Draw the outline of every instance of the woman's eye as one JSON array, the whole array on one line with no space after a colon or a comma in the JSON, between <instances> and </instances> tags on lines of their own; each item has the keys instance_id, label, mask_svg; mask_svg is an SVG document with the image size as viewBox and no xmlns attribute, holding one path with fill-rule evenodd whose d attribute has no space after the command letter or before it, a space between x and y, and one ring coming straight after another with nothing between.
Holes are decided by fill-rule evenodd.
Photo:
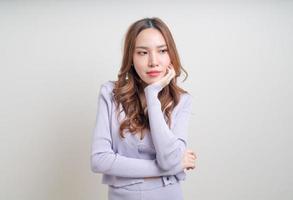
<instances>
[{"instance_id":1,"label":"woman's eye","mask_svg":"<svg viewBox=\"0 0 293 200\"><path fill-rule=\"evenodd\" d=\"M144 51L138 51L140 52L136 52L140 55L146 55L148 53Z\"/></svg>"},{"instance_id":2,"label":"woman's eye","mask_svg":"<svg viewBox=\"0 0 293 200\"><path fill-rule=\"evenodd\" d=\"M165 53L169 50L165 49L163 49L159 51L161 52L159 53Z\"/></svg>"}]
</instances>

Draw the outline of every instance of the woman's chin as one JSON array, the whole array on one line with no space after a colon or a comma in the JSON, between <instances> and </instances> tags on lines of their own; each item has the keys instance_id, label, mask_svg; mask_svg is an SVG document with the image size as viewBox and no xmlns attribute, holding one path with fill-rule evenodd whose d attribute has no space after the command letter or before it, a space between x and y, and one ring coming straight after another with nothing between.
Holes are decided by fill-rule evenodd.
<instances>
[{"instance_id":1,"label":"woman's chin","mask_svg":"<svg viewBox=\"0 0 293 200\"><path fill-rule=\"evenodd\" d=\"M151 79L153 80L148 80L146 83L149 85L154 83L158 81L159 80L161 79L155 79L157 80Z\"/></svg>"},{"instance_id":2,"label":"woman's chin","mask_svg":"<svg viewBox=\"0 0 293 200\"><path fill-rule=\"evenodd\" d=\"M148 78L144 81L144 82L148 84L152 84L158 81L163 77L159 76L158 77Z\"/></svg>"}]
</instances>

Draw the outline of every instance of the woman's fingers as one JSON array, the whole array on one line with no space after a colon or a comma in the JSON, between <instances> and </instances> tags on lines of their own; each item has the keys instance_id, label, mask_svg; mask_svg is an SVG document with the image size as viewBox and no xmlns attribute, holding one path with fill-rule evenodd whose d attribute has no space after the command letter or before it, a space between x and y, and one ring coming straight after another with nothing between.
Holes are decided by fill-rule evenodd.
<instances>
[{"instance_id":1,"label":"woman's fingers","mask_svg":"<svg viewBox=\"0 0 293 200\"><path fill-rule=\"evenodd\" d=\"M195 167L195 161L197 158L194 152L190 149L186 149L186 151L184 153L182 160L183 169L188 169L186 170L194 169Z\"/></svg>"},{"instance_id":2,"label":"woman's fingers","mask_svg":"<svg viewBox=\"0 0 293 200\"><path fill-rule=\"evenodd\" d=\"M187 157L193 160L197 159L196 158L194 155L190 154L188 154Z\"/></svg>"},{"instance_id":3,"label":"woman's fingers","mask_svg":"<svg viewBox=\"0 0 293 200\"><path fill-rule=\"evenodd\" d=\"M197 157L196 155L195 152L190 149L187 149L186 152L191 155L194 156L195 160Z\"/></svg>"},{"instance_id":4,"label":"woman's fingers","mask_svg":"<svg viewBox=\"0 0 293 200\"><path fill-rule=\"evenodd\" d=\"M172 64L169 66L170 78L169 76L169 81L170 81L175 77L176 73Z\"/></svg>"},{"instance_id":5,"label":"woman's fingers","mask_svg":"<svg viewBox=\"0 0 293 200\"><path fill-rule=\"evenodd\" d=\"M190 153L195 155L194 151L190 149L186 149L186 152Z\"/></svg>"},{"instance_id":6,"label":"woman's fingers","mask_svg":"<svg viewBox=\"0 0 293 200\"><path fill-rule=\"evenodd\" d=\"M159 85L163 88L169 84L172 79L176 76L176 73L172 64L169 64L171 65L167 67L167 71L164 77L163 77L158 81L150 85Z\"/></svg>"},{"instance_id":7,"label":"woman's fingers","mask_svg":"<svg viewBox=\"0 0 293 200\"><path fill-rule=\"evenodd\" d=\"M175 76L175 71L173 67L171 66L170 65L167 69L167 73L165 77L162 79L166 79L164 81L164 86L168 85L170 82Z\"/></svg>"}]
</instances>

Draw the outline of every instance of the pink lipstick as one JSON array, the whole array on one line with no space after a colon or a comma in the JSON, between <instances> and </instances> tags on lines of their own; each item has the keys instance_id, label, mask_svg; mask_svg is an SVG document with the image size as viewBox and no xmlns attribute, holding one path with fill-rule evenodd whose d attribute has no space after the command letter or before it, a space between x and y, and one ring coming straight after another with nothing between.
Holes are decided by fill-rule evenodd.
<instances>
[{"instance_id":1,"label":"pink lipstick","mask_svg":"<svg viewBox=\"0 0 293 200\"><path fill-rule=\"evenodd\" d=\"M160 75L161 71L155 70L150 70L152 71L148 71L147 74L151 77L156 77Z\"/></svg>"}]
</instances>

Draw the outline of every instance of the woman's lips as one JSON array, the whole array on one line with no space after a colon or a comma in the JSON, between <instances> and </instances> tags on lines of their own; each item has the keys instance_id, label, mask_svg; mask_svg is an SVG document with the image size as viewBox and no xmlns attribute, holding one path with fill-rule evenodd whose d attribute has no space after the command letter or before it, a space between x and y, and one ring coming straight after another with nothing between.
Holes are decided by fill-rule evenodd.
<instances>
[{"instance_id":1,"label":"woman's lips","mask_svg":"<svg viewBox=\"0 0 293 200\"><path fill-rule=\"evenodd\" d=\"M146 73L149 75L147 76L153 77L155 77L159 76L161 72L159 71L150 71Z\"/></svg>"}]
</instances>

